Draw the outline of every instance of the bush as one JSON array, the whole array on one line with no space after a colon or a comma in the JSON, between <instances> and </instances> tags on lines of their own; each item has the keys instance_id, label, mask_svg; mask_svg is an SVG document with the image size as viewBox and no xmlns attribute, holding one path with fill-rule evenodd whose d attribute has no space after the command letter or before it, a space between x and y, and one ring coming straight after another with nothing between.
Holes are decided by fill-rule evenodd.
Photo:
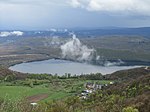
<instances>
[{"instance_id":1,"label":"bush","mask_svg":"<svg viewBox=\"0 0 150 112\"><path fill-rule=\"evenodd\" d=\"M125 108L124 108L122 112L139 112L138 109L136 109L132 107L127 107Z\"/></svg>"}]
</instances>

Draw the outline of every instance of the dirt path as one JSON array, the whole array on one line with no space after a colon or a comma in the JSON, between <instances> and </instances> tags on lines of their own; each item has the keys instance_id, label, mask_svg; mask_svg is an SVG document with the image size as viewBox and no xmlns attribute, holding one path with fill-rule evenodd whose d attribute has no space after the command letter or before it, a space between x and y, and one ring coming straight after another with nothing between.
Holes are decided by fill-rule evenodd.
<instances>
[{"instance_id":1,"label":"dirt path","mask_svg":"<svg viewBox=\"0 0 150 112\"><path fill-rule=\"evenodd\" d=\"M34 102L35 103L39 101L48 97L48 94L44 93L45 94L40 94L32 96L27 97L27 100L32 103Z\"/></svg>"}]
</instances>

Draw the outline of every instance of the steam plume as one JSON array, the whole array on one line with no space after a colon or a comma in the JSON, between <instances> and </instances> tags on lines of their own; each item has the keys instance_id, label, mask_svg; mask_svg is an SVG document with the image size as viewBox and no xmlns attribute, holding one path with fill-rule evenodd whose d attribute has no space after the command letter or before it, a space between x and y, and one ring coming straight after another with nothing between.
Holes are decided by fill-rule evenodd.
<instances>
[{"instance_id":1,"label":"steam plume","mask_svg":"<svg viewBox=\"0 0 150 112\"><path fill-rule=\"evenodd\" d=\"M95 50L93 49L88 48L87 46L82 44L78 38L77 39L75 34L71 34L73 35L71 40L66 43L65 44L61 46L62 54L63 58L75 60L80 61L91 61L93 58Z\"/></svg>"},{"instance_id":2,"label":"steam plume","mask_svg":"<svg viewBox=\"0 0 150 112\"><path fill-rule=\"evenodd\" d=\"M66 59L69 59L82 62L89 62L89 63L101 65L106 66L117 66L123 64L124 62L119 59L115 62L111 62L107 60L103 60L98 54L97 56L97 53L95 49L88 48L87 46L82 44L80 40L77 38L75 34L72 34L72 39L67 42L64 44L60 46L62 53L62 57Z\"/></svg>"},{"instance_id":3,"label":"steam plume","mask_svg":"<svg viewBox=\"0 0 150 112\"><path fill-rule=\"evenodd\" d=\"M0 37L15 36L22 36L23 34L23 32L19 31L13 31L11 32L0 32Z\"/></svg>"},{"instance_id":4,"label":"steam plume","mask_svg":"<svg viewBox=\"0 0 150 112\"><path fill-rule=\"evenodd\" d=\"M104 66L118 66L122 64L123 64L125 63L121 60L119 59L115 62L105 61Z\"/></svg>"}]
</instances>

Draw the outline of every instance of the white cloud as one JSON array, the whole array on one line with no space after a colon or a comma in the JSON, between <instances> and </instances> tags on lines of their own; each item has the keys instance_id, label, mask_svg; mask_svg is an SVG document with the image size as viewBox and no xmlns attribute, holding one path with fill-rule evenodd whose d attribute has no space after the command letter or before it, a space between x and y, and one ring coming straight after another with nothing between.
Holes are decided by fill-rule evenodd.
<instances>
[{"instance_id":1,"label":"white cloud","mask_svg":"<svg viewBox=\"0 0 150 112\"><path fill-rule=\"evenodd\" d=\"M89 49L85 44L84 46L76 36L75 34L72 34L73 36L71 40L70 40L66 43L62 45L61 46L62 54L63 58L75 60L80 61L90 61L94 58L95 58L93 54L94 54L95 50L93 49Z\"/></svg>"},{"instance_id":2,"label":"white cloud","mask_svg":"<svg viewBox=\"0 0 150 112\"><path fill-rule=\"evenodd\" d=\"M119 13L123 13L121 12L128 13L132 13L146 15L150 16L150 0L64 0L66 1L62 0L0 0L0 4L13 4L20 5L18 4L35 5L54 5L52 6L61 5L66 6L70 5L75 8L81 8L85 9L89 11L99 11L104 12Z\"/></svg>"},{"instance_id":3,"label":"white cloud","mask_svg":"<svg viewBox=\"0 0 150 112\"><path fill-rule=\"evenodd\" d=\"M75 7L80 7L81 5L79 1L77 0L72 0L70 4L74 7L77 8Z\"/></svg>"},{"instance_id":4,"label":"white cloud","mask_svg":"<svg viewBox=\"0 0 150 112\"><path fill-rule=\"evenodd\" d=\"M0 29L8 29L12 30L17 29L49 29L52 27L58 28L59 27L89 27L110 26L149 26L150 24L150 0L0 0ZM80 9L85 9L83 10ZM113 15L118 15L116 16ZM86 19L88 18L89 20Z\"/></svg>"},{"instance_id":5,"label":"white cloud","mask_svg":"<svg viewBox=\"0 0 150 112\"><path fill-rule=\"evenodd\" d=\"M23 32L19 31L13 31L11 32L0 32L0 37L15 36L22 36L23 34Z\"/></svg>"},{"instance_id":6,"label":"white cloud","mask_svg":"<svg viewBox=\"0 0 150 112\"><path fill-rule=\"evenodd\" d=\"M51 28L50 31L55 32L57 32L57 29Z\"/></svg>"},{"instance_id":7,"label":"white cloud","mask_svg":"<svg viewBox=\"0 0 150 112\"><path fill-rule=\"evenodd\" d=\"M54 5L66 5L67 2L63 0L0 0L0 3L3 4L10 4L21 5L19 4L28 5L51 5L49 4Z\"/></svg>"},{"instance_id":8,"label":"white cloud","mask_svg":"<svg viewBox=\"0 0 150 112\"><path fill-rule=\"evenodd\" d=\"M144 15L150 15L150 0L64 0L66 1L62 0L0 0L0 3L3 4L19 4L36 5L54 5L62 5L67 6L68 4L75 8L79 7L82 8L87 9L89 11L101 11L115 13L119 13L123 11L125 12L123 13L136 13Z\"/></svg>"},{"instance_id":9,"label":"white cloud","mask_svg":"<svg viewBox=\"0 0 150 112\"><path fill-rule=\"evenodd\" d=\"M77 7L84 8L90 11L101 11L115 13L125 12L126 13L135 13L145 15L150 15L150 0L72 0L70 4L74 7Z\"/></svg>"},{"instance_id":10,"label":"white cloud","mask_svg":"<svg viewBox=\"0 0 150 112\"><path fill-rule=\"evenodd\" d=\"M9 33L13 34L11 35L22 36L23 34L23 32L19 31L14 31Z\"/></svg>"}]
</instances>

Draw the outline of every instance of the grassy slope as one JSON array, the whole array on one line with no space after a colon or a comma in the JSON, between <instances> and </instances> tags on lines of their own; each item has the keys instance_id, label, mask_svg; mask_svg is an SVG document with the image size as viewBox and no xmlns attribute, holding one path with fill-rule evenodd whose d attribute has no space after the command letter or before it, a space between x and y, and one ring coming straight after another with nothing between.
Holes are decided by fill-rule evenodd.
<instances>
[{"instance_id":1,"label":"grassy slope","mask_svg":"<svg viewBox=\"0 0 150 112\"><path fill-rule=\"evenodd\" d=\"M7 98L14 100L19 99L23 97L30 96L42 93L50 93L49 89L47 88L42 87L42 86L31 88L32 87L17 86L0 86L0 91L1 89L0 96L4 98L5 98L9 99Z\"/></svg>"},{"instance_id":2,"label":"grassy slope","mask_svg":"<svg viewBox=\"0 0 150 112\"><path fill-rule=\"evenodd\" d=\"M60 80L61 83L60 84L56 86L52 85L49 85L47 88L46 85L42 85L34 86L33 88L25 86L8 86L4 85L4 84L0 86L0 96L1 98L15 100L26 97L36 95L43 93L45 93L49 95L50 96L42 101L44 101L60 99L67 97L65 96L69 96L75 93L73 92L72 94L71 91L80 91L85 88L83 86L85 82L93 82L93 81L89 80L83 81L79 81L75 80L77 81L69 80L73 82L74 83L68 84L66 86L65 81L67 81L67 79L64 79L64 81ZM109 81L101 80L103 81L98 81L103 84L111 82ZM96 81L98 80L95 80L94 82Z\"/></svg>"},{"instance_id":3,"label":"grassy slope","mask_svg":"<svg viewBox=\"0 0 150 112\"><path fill-rule=\"evenodd\" d=\"M65 97L69 95L70 95L70 94L64 91L52 91L48 88L47 88L40 86L32 88L31 87L17 86L0 86L0 91L1 89L0 96L0 97L8 100L9 99L13 101L20 100L22 98L26 97L40 94L45 93L49 95L50 96L46 99L42 101L53 100L60 99Z\"/></svg>"}]
</instances>

